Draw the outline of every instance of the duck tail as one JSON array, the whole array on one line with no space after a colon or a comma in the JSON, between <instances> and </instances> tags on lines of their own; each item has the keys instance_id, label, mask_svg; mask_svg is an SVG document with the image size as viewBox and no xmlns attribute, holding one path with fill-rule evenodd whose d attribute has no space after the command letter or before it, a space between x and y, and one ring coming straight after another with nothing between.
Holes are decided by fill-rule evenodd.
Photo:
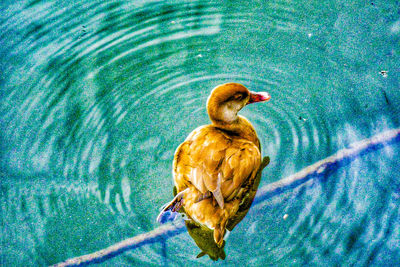
<instances>
[{"instance_id":1,"label":"duck tail","mask_svg":"<svg viewBox=\"0 0 400 267\"><path fill-rule=\"evenodd\" d=\"M221 223L216 226L213 232L213 234L214 240L217 245L219 248L223 247L224 242L225 228L226 223Z\"/></svg>"},{"instance_id":2,"label":"duck tail","mask_svg":"<svg viewBox=\"0 0 400 267\"><path fill-rule=\"evenodd\" d=\"M174 221L177 216L179 211L183 204L184 200L184 195L188 189L185 189L177 194L172 201L164 205L162 209L157 218L157 222L161 223L162 224L172 221Z\"/></svg>"}]
</instances>

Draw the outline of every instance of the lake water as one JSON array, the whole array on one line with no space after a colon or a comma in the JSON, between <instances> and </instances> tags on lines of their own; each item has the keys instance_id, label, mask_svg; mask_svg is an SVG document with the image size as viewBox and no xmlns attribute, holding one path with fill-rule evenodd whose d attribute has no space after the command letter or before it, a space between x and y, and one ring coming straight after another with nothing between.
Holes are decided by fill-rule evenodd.
<instances>
[{"instance_id":1,"label":"lake water","mask_svg":"<svg viewBox=\"0 0 400 267\"><path fill-rule=\"evenodd\" d=\"M49 265L104 248L124 239L155 229L158 225L155 220L161 206L172 197L172 160L175 149L195 127L209 122L205 106L210 89L224 82L238 82L255 91L268 91L272 97L270 102L246 107L240 112L254 124L260 138L264 155L270 156L271 164L264 170L260 186L282 179L354 142L400 126L400 0L362 1L133 1L45 1L3 0L0 5L0 188L1 226L0 265L5 266ZM339 266L400 265L400 144L394 144L357 159L326 177L259 203L230 234L225 249L227 258L216 265ZM199 250L188 234L185 233L167 240L165 244L157 243L129 251L105 262L103 266L184 265L201 266L213 263L208 257L196 259Z\"/></svg>"}]
</instances>

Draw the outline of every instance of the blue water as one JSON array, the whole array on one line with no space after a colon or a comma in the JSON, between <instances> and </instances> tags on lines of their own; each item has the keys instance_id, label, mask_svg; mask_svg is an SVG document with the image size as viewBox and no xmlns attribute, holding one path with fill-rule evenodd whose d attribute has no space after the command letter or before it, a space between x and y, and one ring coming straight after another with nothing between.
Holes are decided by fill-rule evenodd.
<instances>
[{"instance_id":1,"label":"blue water","mask_svg":"<svg viewBox=\"0 0 400 267\"><path fill-rule=\"evenodd\" d=\"M169 1L17 1L3 0L0 5L0 182L1 230L0 261L2 266L34 266L48 265L104 248L126 238L150 231L158 226L155 220L161 206L172 197L172 160L175 149L195 127L209 122L205 107L207 97L211 89L224 82L240 82L255 91L268 91L272 97L271 102L247 107L240 112L253 123L259 135L264 155L270 156L272 162L264 171L260 186L279 180L353 143L388 129L400 127L400 1ZM383 266L400 264L400 163L398 158L400 145L395 144L359 158L328 176L258 204L230 234L225 249L227 258L216 265L259 265ZM165 247L158 243L127 252L101 265L207 265L213 262L207 257L196 259L199 250L186 232L167 241Z\"/></svg>"}]
</instances>

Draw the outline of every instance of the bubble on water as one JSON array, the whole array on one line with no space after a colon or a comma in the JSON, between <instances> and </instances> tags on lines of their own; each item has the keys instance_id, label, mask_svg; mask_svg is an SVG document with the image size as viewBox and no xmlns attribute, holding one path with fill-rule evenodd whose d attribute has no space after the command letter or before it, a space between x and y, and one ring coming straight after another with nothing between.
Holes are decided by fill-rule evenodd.
<instances>
[{"instance_id":1,"label":"bubble on water","mask_svg":"<svg viewBox=\"0 0 400 267\"><path fill-rule=\"evenodd\" d=\"M388 71L384 70L383 70L381 72L380 70L380 75L381 73L382 77L386 78L388 75Z\"/></svg>"}]
</instances>

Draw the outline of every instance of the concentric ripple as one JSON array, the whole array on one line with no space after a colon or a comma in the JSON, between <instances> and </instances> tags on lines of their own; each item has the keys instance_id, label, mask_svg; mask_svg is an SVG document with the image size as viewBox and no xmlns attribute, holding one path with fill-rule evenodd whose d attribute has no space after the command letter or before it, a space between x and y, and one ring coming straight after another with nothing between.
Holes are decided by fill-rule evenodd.
<instances>
[{"instance_id":1,"label":"concentric ripple","mask_svg":"<svg viewBox=\"0 0 400 267\"><path fill-rule=\"evenodd\" d=\"M103 248L129 237L154 229L158 208L172 197L171 165L175 149L195 127L209 123L205 105L210 90L222 82L240 82L255 91L268 91L272 97L270 102L246 107L240 112L254 124L261 141L263 154L271 156L271 163L265 171L261 186L288 176L350 144L384 130L400 126L398 115L400 111L399 76L399 36L396 4L359 1L348 3L333 1L298 3L278 0L262 2L178 1L35 1L3 1L1 5L0 34L0 133L1 219L3 228L0 261L3 266L47 265ZM242 223L231 233L226 250L228 257L222 264L270 265L343 265L400 263L399 231L399 184L395 176L400 168L396 156L400 147L393 146L359 159L322 180L313 182L254 207ZM129 252L108 262L112 265L209 264L208 258L194 259L199 252L187 234Z\"/></svg>"}]
</instances>

